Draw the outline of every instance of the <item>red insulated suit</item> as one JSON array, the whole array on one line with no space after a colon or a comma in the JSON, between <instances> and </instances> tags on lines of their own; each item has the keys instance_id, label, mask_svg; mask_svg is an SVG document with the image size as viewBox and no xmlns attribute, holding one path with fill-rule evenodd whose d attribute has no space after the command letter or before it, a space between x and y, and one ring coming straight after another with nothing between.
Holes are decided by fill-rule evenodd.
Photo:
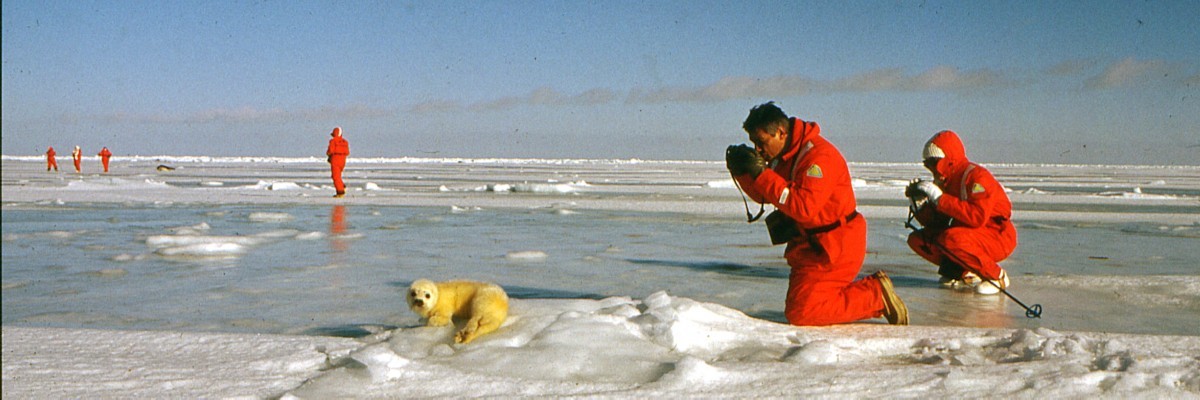
<instances>
[{"instance_id":1,"label":"red insulated suit","mask_svg":"<svg viewBox=\"0 0 1200 400\"><path fill-rule=\"evenodd\" d=\"M826 325L849 322L882 316L885 307L879 281L873 277L854 281L860 270L866 253L867 225L864 217L858 214L849 171L846 161L834 145L821 136L818 124L791 118L792 131L786 149L756 179L746 175L735 177L746 195L760 203L769 203L792 219L802 233L788 242L784 253L791 269L784 313L792 325Z\"/></svg>"},{"instance_id":2,"label":"red insulated suit","mask_svg":"<svg viewBox=\"0 0 1200 400\"><path fill-rule=\"evenodd\" d=\"M81 173L81 164L82 152L80 148L76 147L72 153L72 157L75 169L77 173Z\"/></svg>"},{"instance_id":3,"label":"red insulated suit","mask_svg":"<svg viewBox=\"0 0 1200 400\"><path fill-rule=\"evenodd\" d=\"M950 261L989 280L998 279L1001 269L997 263L1011 255L1017 244L1017 232L1011 221L1012 205L1002 186L987 169L968 160L961 140L953 131L941 131L929 141L944 152L945 156L935 168L943 178L938 184L944 193L939 199L935 207L925 206L915 215L924 228L909 235L908 244L919 255L937 265Z\"/></svg>"},{"instance_id":4,"label":"red insulated suit","mask_svg":"<svg viewBox=\"0 0 1200 400\"><path fill-rule=\"evenodd\" d=\"M112 153L105 147L97 154L101 159L103 167L103 171L106 173L109 172L109 163Z\"/></svg>"},{"instance_id":5,"label":"red insulated suit","mask_svg":"<svg viewBox=\"0 0 1200 400\"><path fill-rule=\"evenodd\" d=\"M53 147L49 147L46 153L47 163L47 171L53 170L58 172L58 165L56 159L56 153Z\"/></svg>"},{"instance_id":6,"label":"red insulated suit","mask_svg":"<svg viewBox=\"0 0 1200 400\"><path fill-rule=\"evenodd\" d=\"M345 167L346 160L350 152L348 141L341 136L340 128L337 128L329 142L327 149L328 160L331 165L331 175L337 194L345 194L345 185L342 179L342 173Z\"/></svg>"}]
</instances>

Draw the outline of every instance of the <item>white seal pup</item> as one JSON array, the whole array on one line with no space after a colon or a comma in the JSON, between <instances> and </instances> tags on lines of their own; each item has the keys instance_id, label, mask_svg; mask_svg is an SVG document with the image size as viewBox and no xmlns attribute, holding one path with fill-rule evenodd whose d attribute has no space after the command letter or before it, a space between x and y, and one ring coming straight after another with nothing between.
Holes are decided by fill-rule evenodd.
<instances>
[{"instance_id":1,"label":"white seal pup","mask_svg":"<svg viewBox=\"0 0 1200 400\"><path fill-rule=\"evenodd\" d=\"M427 326L444 326L450 323L454 317L467 319L465 325L455 334L455 342L464 344L468 343L480 336L494 331L502 325L508 315L508 296L500 286L491 283L461 280L448 281L437 283L424 279L417 279L411 286L407 294L407 301L411 310L420 316L427 319Z\"/></svg>"}]
</instances>

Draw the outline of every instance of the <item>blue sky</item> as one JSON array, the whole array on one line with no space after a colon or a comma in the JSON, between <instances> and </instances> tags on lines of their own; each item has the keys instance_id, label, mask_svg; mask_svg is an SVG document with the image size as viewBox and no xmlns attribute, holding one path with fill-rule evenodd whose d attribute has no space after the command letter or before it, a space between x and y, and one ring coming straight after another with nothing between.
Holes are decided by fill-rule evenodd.
<instances>
[{"instance_id":1,"label":"blue sky","mask_svg":"<svg viewBox=\"0 0 1200 400\"><path fill-rule=\"evenodd\" d=\"M970 158L983 162L1143 164L1200 164L1200 1L1012 1L646 2L383 2L273 1L253 2L3 1L2 153L39 154L52 145L62 153L79 144L88 155L107 145L116 155L322 156L332 126L342 126L354 157L515 157L721 160L726 145L747 141L739 126L752 106L774 99L788 114L817 122L850 161L917 161L923 143L938 130L955 129L965 140Z\"/></svg>"}]
</instances>

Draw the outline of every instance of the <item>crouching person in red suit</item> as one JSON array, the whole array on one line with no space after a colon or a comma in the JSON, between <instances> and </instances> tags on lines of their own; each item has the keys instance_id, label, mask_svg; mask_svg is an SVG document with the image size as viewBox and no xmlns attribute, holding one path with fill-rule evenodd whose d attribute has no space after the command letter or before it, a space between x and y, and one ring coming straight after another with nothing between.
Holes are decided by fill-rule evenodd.
<instances>
[{"instance_id":1,"label":"crouching person in red suit","mask_svg":"<svg viewBox=\"0 0 1200 400\"><path fill-rule=\"evenodd\" d=\"M970 161L966 156L964 144L955 132L947 130L936 133L926 144L923 151L924 166L932 172L933 180L914 180L905 191L915 207L915 217L924 227L909 234L908 245L919 255L939 267L940 281L946 287L974 287L978 294L999 294L999 288L1006 288L1011 284L1006 272L998 263L1012 254L1017 245L1017 232L1011 220L1012 205L1003 187L986 168Z\"/></svg>"}]
</instances>

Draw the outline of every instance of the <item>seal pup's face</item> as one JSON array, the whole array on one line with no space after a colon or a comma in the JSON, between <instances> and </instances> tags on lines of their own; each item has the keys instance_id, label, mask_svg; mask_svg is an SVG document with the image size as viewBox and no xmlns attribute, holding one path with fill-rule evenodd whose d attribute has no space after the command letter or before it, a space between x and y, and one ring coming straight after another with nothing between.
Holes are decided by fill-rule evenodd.
<instances>
[{"instance_id":1,"label":"seal pup's face","mask_svg":"<svg viewBox=\"0 0 1200 400\"><path fill-rule=\"evenodd\" d=\"M412 283L406 297L410 309L417 314L423 317L427 317L436 304L438 299L438 289L434 282L424 279L420 279Z\"/></svg>"}]
</instances>

